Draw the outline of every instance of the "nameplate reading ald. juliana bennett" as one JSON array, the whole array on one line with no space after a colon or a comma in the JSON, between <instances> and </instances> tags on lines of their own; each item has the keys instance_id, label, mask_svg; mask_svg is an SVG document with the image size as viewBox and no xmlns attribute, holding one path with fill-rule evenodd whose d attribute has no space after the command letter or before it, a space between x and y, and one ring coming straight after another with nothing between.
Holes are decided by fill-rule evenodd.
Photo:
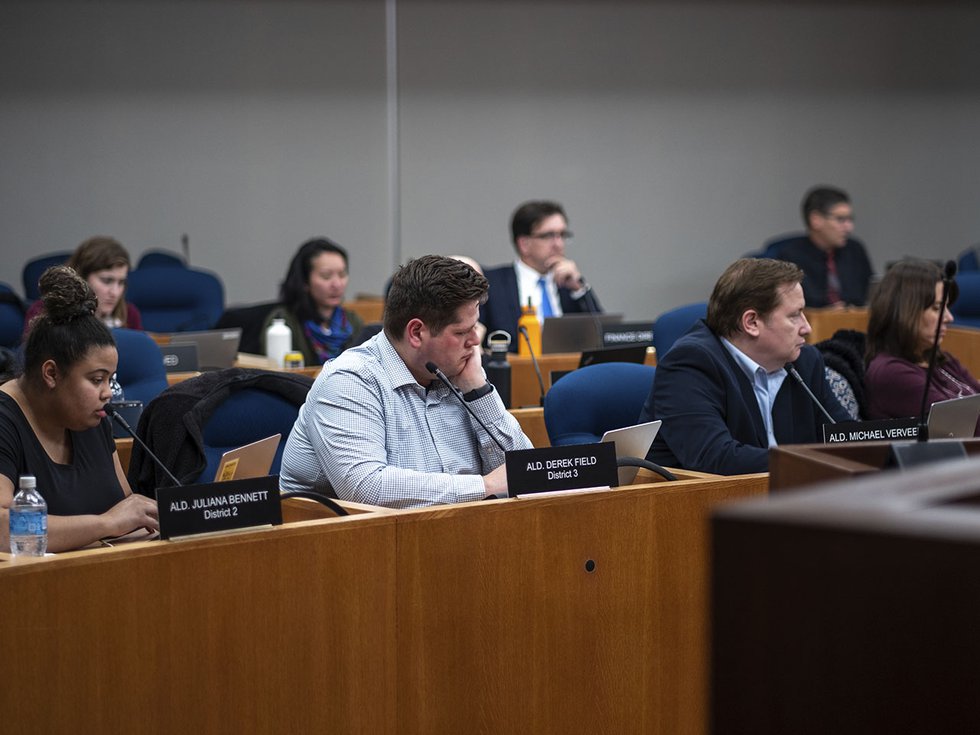
<instances>
[{"instance_id":1,"label":"nameplate reading ald. juliana bennett","mask_svg":"<svg viewBox=\"0 0 980 735\"><path fill-rule=\"evenodd\" d=\"M506 454L506 470L509 494L513 497L519 494L618 485L615 444L608 442L511 451Z\"/></svg>"},{"instance_id":2,"label":"nameplate reading ald. juliana bennett","mask_svg":"<svg viewBox=\"0 0 980 735\"><path fill-rule=\"evenodd\" d=\"M278 525L282 523L280 494L277 475L249 479L156 489L161 538L166 539L182 536L238 529L264 525Z\"/></svg>"}]
</instances>

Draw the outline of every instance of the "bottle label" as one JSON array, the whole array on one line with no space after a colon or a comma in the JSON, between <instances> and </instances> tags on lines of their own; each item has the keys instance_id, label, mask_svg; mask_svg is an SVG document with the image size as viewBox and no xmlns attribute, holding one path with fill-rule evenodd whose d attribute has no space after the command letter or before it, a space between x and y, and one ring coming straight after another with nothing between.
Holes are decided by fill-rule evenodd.
<instances>
[{"instance_id":1,"label":"bottle label","mask_svg":"<svg viewBox=\"0 0 980 735\"><path fill-rule=\"evenodd\" d=\"M47 513L43 511L20 511L12 510L10 513L10 532L11 536L33 535L47 535Z\"/></svg>"}]
</instances>

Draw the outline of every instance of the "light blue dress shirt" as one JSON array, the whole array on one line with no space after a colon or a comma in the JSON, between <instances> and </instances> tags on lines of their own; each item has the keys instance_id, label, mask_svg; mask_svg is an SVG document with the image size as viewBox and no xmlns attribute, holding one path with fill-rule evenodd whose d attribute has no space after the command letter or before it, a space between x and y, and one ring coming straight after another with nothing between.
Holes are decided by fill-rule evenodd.
<instances>
[{"instance_id":1,"label":"light blue dress shirt","mask_svg":"<svg viewBox=\"0 0 980 735\"><path fill-rule=\"evenodd\" d=\"M770 373L740 350L726 338L721 338L722 343L748 378L753 388L762 416L767 435L768 443L770 447L777 445L773 429L772 410L777 395L787 375L785 368L780 368L774 372Z\"/></svg>"}]
</instances>

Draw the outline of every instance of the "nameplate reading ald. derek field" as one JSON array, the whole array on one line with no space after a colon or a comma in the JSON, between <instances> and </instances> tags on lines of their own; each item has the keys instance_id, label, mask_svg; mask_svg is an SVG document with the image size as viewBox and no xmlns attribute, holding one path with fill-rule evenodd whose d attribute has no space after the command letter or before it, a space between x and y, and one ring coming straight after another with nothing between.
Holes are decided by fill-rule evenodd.
<instances>
[{"instance_id":1,"label":"nameplate reading ald. derek field","mask_svg":"<svg viewBox=\"0 0 980 735\"><path fill-rule=\"evenodd\" d=\"M506 454L506 470L509 495L514 496L520 494L593 487L614 486L618 484L615 444L608 442L511 451Z\"/></svg>"},{"instance_id":2,"label":"nameplate reading ald. derek field","mask_svg":"<svg viewBox=\"0 0 980 735\"><path fill-rule=\"evenodd\" d=\"M157 496L161 538L168 539L174 537L231 530L263 525L278 525L282 523L280 494L277 475L249 479L157 489Z\"/></svg>"}]
</instances>

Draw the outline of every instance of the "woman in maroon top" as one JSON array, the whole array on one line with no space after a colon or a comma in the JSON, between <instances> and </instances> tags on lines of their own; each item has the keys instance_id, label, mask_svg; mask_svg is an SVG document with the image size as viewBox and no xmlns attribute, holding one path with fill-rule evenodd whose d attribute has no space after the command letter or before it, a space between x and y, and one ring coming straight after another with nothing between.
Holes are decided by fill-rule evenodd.
<instances>
[{"instance_id":1,"label":"woman in maroon top","mask_svg":"<svg viewBox=\"0 0 980 735\"><path fill-rule=\"evenodd\" d=\"M934 263L918 260L907 260L890 267L871 299L867 341L867 365L865 384L869 406L869 417L873 419L910 417L917 416L920 411L931 347L940 323L940 345L928 398L928 404L953 398L980 393L980 384L954 356L941 350L942 339L953 318L948 308L939 313L942 294L942 271ZM949 304L954 303L958 295L958 287L954 280L950 285Z\"/></svg>"},{"instance_id":2,"label":"woman in maroon top","mask_svg":"<svg viewBox=\"0 0 980 735\"><path fill-rule=\"evenodd\" d=\"M125 288L131 264L127 251L116 239L104 236L95 236L80 244L66 264L88 283L98 300L96 316L111 328L122 327L138 330L142 329L141 317L137 308L125 301ZM25 318L25 334L33 318L39 314L42 306L40 300L32 305Z\"/></svg>"}]
</instances>

